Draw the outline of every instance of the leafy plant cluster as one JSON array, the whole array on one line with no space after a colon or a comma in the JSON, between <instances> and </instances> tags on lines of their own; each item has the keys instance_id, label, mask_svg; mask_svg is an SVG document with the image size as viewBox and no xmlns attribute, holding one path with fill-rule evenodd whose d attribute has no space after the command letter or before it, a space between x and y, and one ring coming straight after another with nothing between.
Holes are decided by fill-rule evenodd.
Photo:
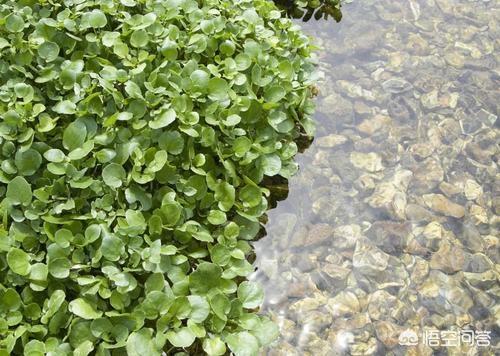
<instances>
[{"instance_id":1,"label":"leafy plant cluster","mask_svg":"<svg viewBox=\"0 0 500 356\"><path fill-rule=\"evenodd\" d=\"M326 19L332 17L336 22L340 22L342 18L342 10L341 12L342 2L350 2L350 0L278 0L274 0L279 7L286 10L287 13L290 17L303 19L303 21L309 21L313 16L315 20Z\"/></svg>"},{"instance_id":2,"label":"leafy plant cluster","mask_svg":"<svg viewBox=\"0 0 500 356\"><path fill-rule=\"evenodd\" d=\"M267 0L102 0L22 0L1 2L0 11L0 355L156 355L181 351L189 353L252 355L275 338L278 330L272 322L256 313L264 295L257 284L244 280L254 269L249 261L252 251L249 241L256 237L260 227L259 220L266 211L268 190L262 184L264 177L291 176L298 168L292 160L298 149L294 141L300 134L312 134L310 91L312 66L308 39Z\"/></svg>"}]
</instances>

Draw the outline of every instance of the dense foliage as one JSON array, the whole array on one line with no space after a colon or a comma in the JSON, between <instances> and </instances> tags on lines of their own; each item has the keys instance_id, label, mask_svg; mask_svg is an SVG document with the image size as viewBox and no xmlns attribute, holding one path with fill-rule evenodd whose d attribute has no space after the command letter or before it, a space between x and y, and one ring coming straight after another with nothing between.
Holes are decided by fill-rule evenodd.
<instances>
[{"instance_id":1,"label":"dense foliage","mask_svg":"<svg viewBox=\"0 0 500 356\"><path fill-rule=\"evenodd\" d=\"M311 134L310 80L313 67L309 60L309 40L267 0L102 0L22 0L1 2L0 11L0 355L53 355L122 354L148 356L184 349L189 353L225 354L227 348L237 355L252 355L276 337L276 325L255 313L263 298L259 286L244 279L254 270L248 260L252 250L249 243L259 231L261 217L266 212L268 190L263 187L263 177L279 175L287 178L297 170L293 158L298 149L294 141L301 133Z\"/></svg>"},{"instance_id":2,"label":"dense foliage","mask_svg":"<svg viewBox=\"0 0 500 356\"><path fill-rule=\"evenodd\" d=\"M317 20L322 19L327 19L331 17L337 22L340 22L342 18L342 12L341 10L342 2L347 2L350 0L274 0L279 7L286 10L289 16L296 18L300 18L307 21L313 17Z\"/></svg>"}]
</instances>

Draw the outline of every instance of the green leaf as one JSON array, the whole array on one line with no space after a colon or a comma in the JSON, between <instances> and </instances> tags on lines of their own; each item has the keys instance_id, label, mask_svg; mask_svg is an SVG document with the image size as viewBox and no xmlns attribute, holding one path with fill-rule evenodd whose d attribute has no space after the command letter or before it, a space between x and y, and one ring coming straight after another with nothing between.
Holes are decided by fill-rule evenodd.
<instances>
[{"instance_id":1,"label":"green leaf","mask_svg":"<svg viewBox=\"0 0 500 356\"><path fill-rule=\"evenodd\" d=\"M149 35L145 30L141 29L133 32L130 38L130 44L134 47L145 47L149 42Z\"/></svg>"},{"instance_id":2,"label":"green leaf","mask_svg":"<svg viewBox=\"0 0 500 356\"><path fill-rule=\"evenodd\" d=\"M138 99L142 99L142 93L140 88L135 82L128 80L125 84L125 90L129 97Z\"/></svg>"},{"instance_id":3,"label":"green leaf","mask_svg":"<svg viewBox=\"0 0 500 356\"><path fill-rule=\"evenodd\" d=\"M43 156L50 162L53 162L58 163L63 162L65 158L65 154L59 149L50 149L45 152L44 152Z\"/></svg>"},{"instance_id":4,"label":"green leaf","mask_svg":"<svg viewBox=\"0 0 500 356\"><path fill-rule=\"evenodd\" d=\"M76 104L71 101L67 100L64 100L59 102L53 107L53 111L57 113L62 114L70 115L75 113L76 111Z\"/></svg>"},{"instance_id":5,"label":"green leaf","mask_svg":"<svg viewBox=\"0 0 500 356\"><path fill-rule=\"evenodd\" d=\"M71 151L82 146L86 139L87 131L85 124L80 121L74 121L67 126L63 133L63 145L67 150Z\"/></svg>"},{"instance_id":6,"label":"green leaf","mask_svg":"<svg viewBox=\"0 0 500 356\"><path fill-rule=\"evenodd\" d=\"M94 349L94 345L91 340L87 340L78 345L78 347L73 351L73 355L76 356L86 356L90 354Z\"/></svg>"},{"instance_id":7,"label":"green leaf","mask_svg":"<svg viewBox=\"0 0 500 356\"><path fill-rule=\"evenodd\" d=\"M231 350L235 356L254 356L258 355L259 348L259 344L257 338L250 333L245 331L241 332L228 335L225 340Z\"/></svg>"},{"instance_id":8,"label":"green leaf","mask_svg":"<svg viewBox=\"0 0 500 356\"><path fill-rule=\"evenodd\" d=\"M238 299L241 301L244 308L252 309L258 307L262 304L263 300L263 292L261 288L258 284L251 282L245 281L240 284L237 291Z\"/></svg>"},{"instance_id":9,"label":"green leaf","mask_svg":"<svg viewBox=\"0 0 500 356\"><path fill-rule=\"evenodd\" d=\"M25 102L30 102L33 98L34 94L34 90L32 86L24 83L18 83L14 85L14 90L18 98L23 98Z\"/></svg>"},{"instance_id":10,"label":"green leaf","mask_svg":"<svg viewBox=\"0 0 500 356\"><path fill-rule=\"evenodd\" d=\"M70 273L71 263L66 257L58 257L60 258L51 259L48 264L49 273L54 277L59 279L63 279L68 277Z\"/></svg>"},{"instance_id":11,"label":"green leaf","mask_svg":"<svg viewBox=\"0 0 500 356\"><path fill-rule=\"evenodd\" d=\"M126 172L124 168L120 165L116 163L112 163L103 168L102 175L105 184L113 188L118 188L122 186L123 182L126 178Z\"/></svg>"},{"instance_id":12,"label":"green leaf","mask_svg":"<svg viewBox=\"0 0 500 356\"><path fill-rule=\"evenodd\" d=\"M36 173L41 165L42 161L42 157L39 152L31 148L25 151L17 151L15 157L15 164L18 170L18 173L23 176L30 176Z\"/></svg>"},{"instance_id":13,"label":"green leaf","mask_svg":"<svg viewBox=\"0 0 500 356\"><path fill-rule=\"evenodd\" d=\"M225 223L227 219L226 216L226 215L223 211L217 210L211 210L207 218L210 223L214 225L220 225Z\"/></svg>"},{"instance_id":14,"label":"green leaf","mask_svg":"<svg viewBox=\"0 0 500 356\"><path fill-rule=\"evenodd\" d=\"M243 187L242 187L239 193L239 199L243 202L245 206L250 207L254 207L260 204L262 199L262 196L261 189L256 186L252 185L247 185Z\"/></svg>"},{"instance_id":15,"label":"green leaf","mask_svg":"<svg viewBox=\"0 0 500 356\"><path fill-rule=\"evenodd\" d=\"M60 229L62 230L58 230L55 234L55 240L58 245L63 248L69 247L73 239L73 235L71 231L67 229Z\"/></svg>"},{"instance_id":16,"label":"green leaf","mask_svg":"<svg viewBox=\"0 0 500 356\"><path fill-rule=\"evenodd\" d=\"M165 127L169 125L173 122L175 121L176 115L175 111L172 109L167 109L160 114L153 120L148 123L149 127L153 129L159 129Z\"/></svg>"},{"instance_id":17,"label":"green leaf","mask_svg":"<svg viewBox=\"0 0 500 356\"><path fill-rule=\"evenodd\" d=\"M91 12L86 14L88 17L89 25L94 28L101 28L106 26L107 24L107 19L105 15L102 11L95 9Z\"/></svg>"},{"instance_id":18,"label":"green leaf","mask_svg":"<svg viewBox=\"0 0 500 356\"><path fill-rule=\"evenodd\" d=\"M190 288L193 293L202 295L208 292L210 289L215 288L220 284L220 280L222 272L222 268L210 262L203 262L198 265L196 270L190 275Z\"/></svg>"},{"instance_id":19,"label":"green leaf","mask_svg":"<svg viewBox=\"0 0 500 356\"><path fill-rule=\"evenodd\" d=\"M271 102L275 103L278 102L285 97L286 93L285 89L283 87L279 86L272 86L268 88L267 88L264 93L264 98L267 102Z\"/></svg>"},{"instance_id":20,"label":"green leaf","mask_svg":"<svg viewBox=\"0 0 500 356\"><path fill-rule=\"evenodd\" d=\"M10 288L5 290L1 299L0 300L0 304L5 311L5 309L8 311L13 311L18 310L22 303L21 297L19 295L15 289Z\"/></svg>"},{"instance_id":21,"label":"green leaf","mask_svg":"<svg viewBox=\"0 0 500 356\"><path fill-rule=\"evenodd\" d=\"M241 117L240 116L236 114L231 114L233 115L229 115L224 122L226 126L235 126L240 123L241 119Z\"/></svg>"},{"instance_id":22,"label":"green leaf","mask_svg":"<svg viewBox=\"0 0 500 356\"><path fill-rule=\"evenodd\" d=\"M169 310L173 303L175 298L172 292L169 289L168 292L156 291L151 291L146 297L141 306L147 318L152 319L159 317L157 316L165 315Z\"/></svg>"},{"instance_id":23,"label":"green leaf","mask_svg":"<svg viewBox=\"0 0 500 356\"><path fill-rule=\"evenodd\" d=\"M227 83L224 79L220 78L213 78L208 81L208 95L210 99L217 101L225 100L228 96L228 92L229 88Z\"/></svg>"},{"instance_id":24,"label":"green leaf","mask_svg":"<svg viewBox=\"0 0 500 356\"><path fill-rule=\"evenodd\" d=\"M10 32L19 32L23 31L25 24L25 23L22 17L16 14L12 13L5 18L5 25L6 29Z\"/></svg>"},{"instance_id":25,"label":"green leaf","mask_svg":"<svg viewBox=\"0 0 500 356\"><path fill-rule=\"evenodd\" d=\"M130 334L127 339L126 346L127 355L130 356L147 356L145 355L158 356L162 354L156 347L152 338L152 333L150 329L141 329L137 331Z\"/></svg>"},{"instance_id":26,"label":"green leaf","mask_svg":"<svg viewBox=\"0 0 500 356\"><path fill-rule=\"evenodd\" d=\"M234 204L235 198L235 188L227 182L222 182L216 186L215 193L215 198L218 202L218 205L221 210L226 212L230 210Z\"/></svg>"},{"instance_id":27,"label":"green leaf","mask_svg":"<svg viewBox=\"0 0 500 356\"><path fill-rule=\"evenodd\" d=\"M47 302L46 307L44 305L44 313L40 321L45 324L59 311L65 300L66 296L64 291L60 290L54 290L50 296Z\"/></svg>"},{"instance_id":28,"label":"green leaf","mask_svg":"<svg viewBox=\"0 0 500 356\"><path fill-rule=\"evenodd\" d=\"M183 348L191 346L195 340L196 336L188 327L183 327L173 331L168 331L166 335L168 340L173 346Z\"/></svg>"},{"instance_id":29,"label":"green leaf","mask_svg":"<svg viewBox=\"0 0 500 356\"><path fill-rule=\"evenodd\" d=\"M179 132L175 131L167 131L162 134L159 139L159 147L164 150L171 154L176 155L180 154L184 148L184 140L182 136Z\"/></svg>"},{"instance_id":30,"label":"green leaf","mask_svg":"<svg viewBox=\"0 0 500 356\"><path fill-rule=\"evenodd\" d=\"M279 173L281 169L281 161L280 157L276 154L270 154L262 156L262 166L264 174L268 176L273 176L279 174Z\"/></svg>"},{"instance_id":31,"label":"green leaf","mask_svg":"<svg viewBox=\"0 0 500 356\"><path fill-rule=\"evenodd\" d=\"M90 320L98 318L102 316L102 312L95 309L94 305L83 298L77 298L69 303L69 311L76 315L76 316L80 317L84 319Z\"/></svg>"},{"instance_id":32,"label":"green leaf","mask_svg":"<svg viewBox=\"0 0 500 356\"><path fill-rule=\"evenodd\" d=\"M115 236L110 234L106 234L102 240L101 249L102 254L104 258L110 261L118 261L123 251L124 247L123 241L119 238Z\"/></svg>"},{"instance_id":33,"label":"green leaf","mask_svg":"<svg viewBox=\"0 0 500 356\"><path fill-rule=\"evenodd\" d=\"M7 255L7 262L10 269L14 272L20 275L25 276L30 273L30 257L27 253L20 249L16 248L12 248Z\"/></svg>"},{"instance_id":34,"label":"green leaf","mask_svg":"<svg viewBox=\"0 0 500 356\"><path fill-rule=\"evenodd\" d=\"M252 143L250 139L246 137L242 136L235 139L233 143L233 148L234 152L237 157L243 157L250 149L252 145Z\"/></svg>"},{"instance_id":35,"label":"green leaf","mask_svg":"<svg viewBox=\"0 0 500 356\"><path fill-rule=\"evenodd\" d=\"M18 176L9 182L7 189L6 196L11 202L15 204L19 204L28 205L32 200L32 194L31 185L27 182L25 178Z\"/></svg>"},{"instance_id":36,"label":"green leaf","mask_svg":"<svg viewBox=\"0 0 500 356\"><path fill-rule=\"evenodd\" d=\"M217 356L224 355L226 352L226 346L224 342L219 337L215 336L217 337L209 338L204 338L202 346L204 351L210 356Z\"/></svg>"},{"instance_id":37,"label":"green leaf","mask_svg":"<svg viewBox=\"0 0 500 356\"><path fill-rule=\"evenodd\" d=\"M266 318L262 318L260 321L251 331L252 334L257 337L261 346L267 346L279 338L280 332L278 325Z\"/></svg>"},{"instance_id":38,"label":"green leaf","mask_svg":"<svg viewBox=\"0 0 500 356\"><path fill-rule=\"evenodd\" d=\"M40 57L44 59L48 62L51 62L58 58L59 53L60 49L58 45L56 43L47 41L49 42L43 42L38 48L38 52ZM57 112L59 111L53 110Z\"/></svg>"},{"instance_id":39,"label":"green leaf","mask_svg":"<svg viewBox=\"0 0 500 356\"><path fill-rule=\"evenodd\" d=\"M196 295L192 295L187 297L191 306L191 312L189 316L190 320L196 323L201 323L206 320L209 315L210 311L210 306L208 302L205 297Z\"/></svg>"}]
</instances>

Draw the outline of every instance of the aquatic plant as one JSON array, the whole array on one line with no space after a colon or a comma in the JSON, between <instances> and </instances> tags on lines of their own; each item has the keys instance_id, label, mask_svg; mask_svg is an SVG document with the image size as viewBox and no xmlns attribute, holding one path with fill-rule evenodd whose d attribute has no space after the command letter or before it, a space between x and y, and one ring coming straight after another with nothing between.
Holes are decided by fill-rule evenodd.
<instances>
[{"instance_id":1,"label":"aquatic plant","mask_svg":"<svg viewBox=\"0 0 500 356\"><path fill-rule=\"evenodd\" d=\"M313 79L308 38L289 20L284 18L273 3L265 0L173 0L37 1L2 1L0 16L0 355L53 355L122 354L150 356L182 349L191 354L223 355L229 348L235 355L252 355L275 338L278 330L270 320L255 313L262 300L262 291L257 284L244 280L252 271L250 242L260 230L260 219L267 210L269 190L262 185L264 177L289 177L298 169L293 160L298 148L294 141L301 135L312 135L310 90Z\"/></svg>"},{"instance_id":2,"label":"aquatic plant","mask_svg":"<svg viewBox=\"0 0 500 356\"><path fill-rule=\"evenodd\" d=\"M279 7L285 10L288 15L293 18L299 18L307 21L314 17L316 20L325 19L332 17L336 22L340 22L342 18L342 13L341 8L342 4L342 0L274 0Z\"/></svg>"}]
</instances>

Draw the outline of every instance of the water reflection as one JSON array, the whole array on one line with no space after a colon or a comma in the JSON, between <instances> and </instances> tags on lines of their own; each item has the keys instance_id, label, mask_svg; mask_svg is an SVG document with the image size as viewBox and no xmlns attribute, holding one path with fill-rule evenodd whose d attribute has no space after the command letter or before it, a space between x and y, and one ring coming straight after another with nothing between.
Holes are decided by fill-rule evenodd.
<instances>
[{"instance_id":1,"label":"water reflection","mask_svg":"<svg viewBox=\"0 0 500 356\"><path fill-rule=\"evenodd\" d=\"M453 354L494 354L500 339L499 275L500 177L498 170L499 146L498 111L500 103L498 53L500 7L497 1L446 0L372 1L355 1L344 8L344 20L338 25L312 21L302 26L324 47L319 53L324 74L317 112L318 134L310 148L297 158L302 170L291 181L288 197L269 212L266 237L256 243L258 273L253 277L265 285L266 299L263 311L272 314L281 327L282 336L269 355L378 355L395 354L430 355L437 352ZM461 330L490 331L491 348L462 344L454 347L426 346L421 340L417 346L400 346L398 336L408 328L421 336L426 330L455 331Z\"/></svg>"}]
</instances>

